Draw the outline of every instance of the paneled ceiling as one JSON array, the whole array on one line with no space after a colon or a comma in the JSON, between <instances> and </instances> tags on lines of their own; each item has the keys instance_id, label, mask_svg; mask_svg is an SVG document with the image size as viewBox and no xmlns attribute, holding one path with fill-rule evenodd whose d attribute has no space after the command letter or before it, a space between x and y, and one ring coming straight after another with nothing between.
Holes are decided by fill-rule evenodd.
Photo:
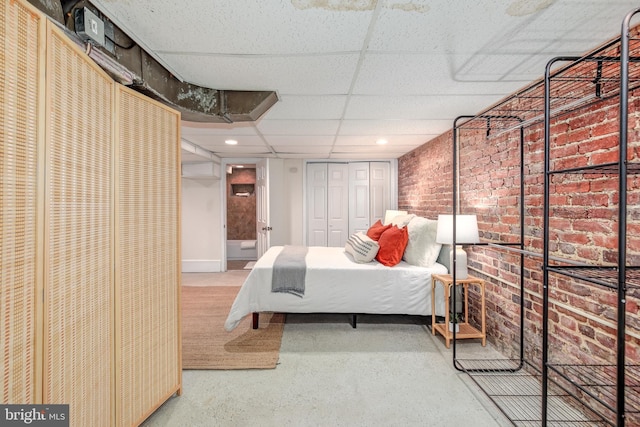
<instances>
[{"instance_id":1,"label":"paneled ceiling","mask_svg":"<svg viewBox=\"0 0 640 427\"><path fill-rule=\"evenodd\" d=\"M181 80L216 89L277 91L279 101L256 122L224 124L183 122L182 138L221 157L246 158L271 157L317 159L364 159L397 158L450 129L456 116L478 113L507 95L542 77L547 61L555 56L583 54L619 34L623 17L640 3L636 1L616 0L195 0L180 2L164 0L94 0L93 4ZM193 154L185 153L184 160L197 160ZM387 145L376 145L378 139L386 139ZM237 141L236 145L225 144L228 139Z\"/></svg>"}]
</instances>

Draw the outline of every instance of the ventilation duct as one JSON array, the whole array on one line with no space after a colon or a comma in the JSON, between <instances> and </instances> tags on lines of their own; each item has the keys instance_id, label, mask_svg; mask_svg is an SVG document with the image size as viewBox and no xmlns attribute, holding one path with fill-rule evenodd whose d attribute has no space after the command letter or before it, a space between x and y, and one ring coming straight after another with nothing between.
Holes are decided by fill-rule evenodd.
<instances>
[{"instance_id":1,"label":"ventilation duct","mask_svg":"<svg viewBox=\"0 0 640 427\"><path fill-rule=\"evenodd\" d=\"M226 123L255 121L278 101L275 91L244 91L212 89L180 81L138 45L88 1L66 0L55 1L47 0L27 0L64 28L69 37L84 47L89 56L115 80L167 105L181 112L183 120L197 122ZM105 45L97 46L94 41L87 41L88 27L89 23L83 21L85 16L94 16L99 20L105 36ZM82 23L76 33L76 22Z\"/></svg>"}]
</instances>

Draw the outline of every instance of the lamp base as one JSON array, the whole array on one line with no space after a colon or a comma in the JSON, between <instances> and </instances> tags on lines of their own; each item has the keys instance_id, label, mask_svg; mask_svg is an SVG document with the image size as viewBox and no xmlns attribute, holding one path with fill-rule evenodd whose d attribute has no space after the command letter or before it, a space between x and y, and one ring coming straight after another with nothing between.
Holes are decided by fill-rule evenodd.
<instances>
[{"instance_id":1,"label":"lamp base","mask_svg":"<svg viewBox=\"0 0 640 427\"><path fill-rule=\"evenodd\" d=\"M468 279L467 259L467 255L460 245L455 246L457 247L451 249L450 256L450 265L452 269L455 268L456 279ZM454 257L454 252L455 254L455 260ZM451 273L453 276L453 271Z\"/></svg>"}]
</instances>

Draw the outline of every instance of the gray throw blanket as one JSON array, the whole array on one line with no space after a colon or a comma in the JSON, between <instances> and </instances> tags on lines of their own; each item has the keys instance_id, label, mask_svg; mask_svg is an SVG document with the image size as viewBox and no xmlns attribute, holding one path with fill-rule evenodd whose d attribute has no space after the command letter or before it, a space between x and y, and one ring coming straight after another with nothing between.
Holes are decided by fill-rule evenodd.
<instances>
[{"instance_id":1,"label":"gray throw blanket","mask_svg":"<svg viewBox=\"0 0 640 427\"><path fill-rule=\"evenodd\" d=\"M284 246L282 250L275 259L272 272L272 292L278 292L289 293L300 297L304 297L305 287L306 265L305 258L308 251L308 247L298 246Z\"/></svg>"}]
</instances>

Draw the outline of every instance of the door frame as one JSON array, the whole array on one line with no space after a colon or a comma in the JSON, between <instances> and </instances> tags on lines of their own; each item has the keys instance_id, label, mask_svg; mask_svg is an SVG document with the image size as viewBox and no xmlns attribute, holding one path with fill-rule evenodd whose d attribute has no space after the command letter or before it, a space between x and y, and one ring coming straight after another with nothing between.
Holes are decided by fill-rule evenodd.
<instances>
[{"instance_id":1,"label":"door frame","mask_svg":"<svg viewBox=\"0 0 640 427\"><path fill-rule=\"evenodd\" d=\"M227 272L227 248L226 244L227 240L227 191L226 193L227 186L226 171L228 166L235 164L255 164L263 158L221 158L220 189L221 199L220 203L221 211L220 219L221 235L221 252L220 268L221 272Z\"/></svg>"}]
</instances>

